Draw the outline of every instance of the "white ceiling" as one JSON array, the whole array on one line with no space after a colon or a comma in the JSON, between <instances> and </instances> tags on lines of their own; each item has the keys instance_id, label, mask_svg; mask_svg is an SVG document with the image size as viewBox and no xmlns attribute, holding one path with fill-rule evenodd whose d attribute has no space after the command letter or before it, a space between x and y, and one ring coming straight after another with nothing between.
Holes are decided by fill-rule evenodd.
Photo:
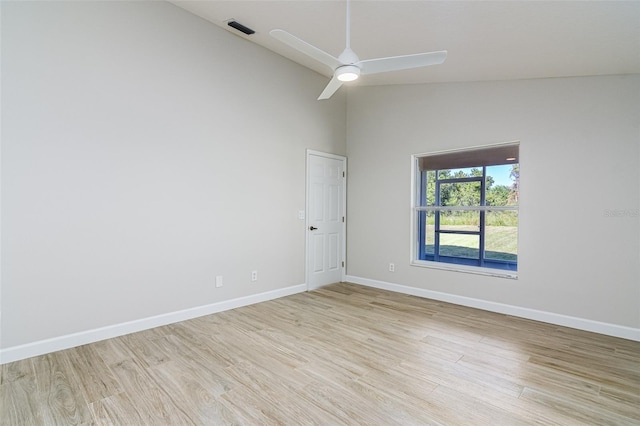
<instances>
[{"instance_id":1,"label":"white ceiling","mask_svg":"<svg viewBox=\"0 0 640 426\"><path fill-rule=\"evenodd\" d=\"M357 82L361 85L500 80L577 76L640 73L640 1L450 1L352 0L351 46L361 60L447 49L448 57L444 64L424 68L365 76ZM333 74L330 69L309 59L269 36L269 30L280 28L337 57L345 47L345 0L290 0L286 1L254 0L219 1L215 0L169 0L175 4L229 31L329 77ZM248 37L227 26L231 18L257 31Z\"/></svg>"}]
</instances>

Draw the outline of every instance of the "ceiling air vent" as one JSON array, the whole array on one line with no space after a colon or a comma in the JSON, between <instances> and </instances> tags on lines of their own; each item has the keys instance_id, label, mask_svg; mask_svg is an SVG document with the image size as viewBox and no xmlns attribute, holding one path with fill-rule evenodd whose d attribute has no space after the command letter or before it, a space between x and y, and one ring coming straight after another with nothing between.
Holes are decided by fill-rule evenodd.
<instances>
[{"instance_id":1,"label":"ceiling air vent","mask_svg":"<svg viewBox=\"0 0 640 426\"><path fill-rule=\"evenodd\" d=\"M255 31L241 24L234 20L231 20L226 24L233 28L247 35L250 35L255 33Z\"/></svg>"}]
</instances>

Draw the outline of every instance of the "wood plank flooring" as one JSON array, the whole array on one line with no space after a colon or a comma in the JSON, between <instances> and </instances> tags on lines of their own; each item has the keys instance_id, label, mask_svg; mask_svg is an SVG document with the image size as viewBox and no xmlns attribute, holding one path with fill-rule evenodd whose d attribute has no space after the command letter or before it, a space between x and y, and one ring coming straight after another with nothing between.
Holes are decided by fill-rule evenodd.
<instances>
[{"instance_id":1,"label":"wood plank flooring","mask_svg":"<svg viewBox=\"0 0 640 426\"><path fill-rule=\"evenodd\" d=\"M4 365L0 381L0 419L2 425L225 425L312 425L366 424L371 425L606 425L640 425L640 343L345 283L317 290Z\"/></svg>"}]
</instances>

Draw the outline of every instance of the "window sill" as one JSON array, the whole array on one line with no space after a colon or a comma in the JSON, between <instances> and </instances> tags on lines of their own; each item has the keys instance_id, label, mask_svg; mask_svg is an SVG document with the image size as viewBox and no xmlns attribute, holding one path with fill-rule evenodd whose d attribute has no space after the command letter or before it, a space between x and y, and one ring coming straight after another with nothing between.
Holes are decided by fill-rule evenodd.
<instances>
[{"instance_id":1,"label":"window sill","mask_svg":"<svg viewBox=\"0 0 640 426\"><path fill-rule=\"evenodd\" d=\"M466 273L512 279L516 280L518 279L518 275L517 271L508 271L499 269L478 267L476 266L468 266L457 264L453 264L420 260L414 260L409 264L412 266L435 269L445 270Z\"/></svg>"}]
</instances>

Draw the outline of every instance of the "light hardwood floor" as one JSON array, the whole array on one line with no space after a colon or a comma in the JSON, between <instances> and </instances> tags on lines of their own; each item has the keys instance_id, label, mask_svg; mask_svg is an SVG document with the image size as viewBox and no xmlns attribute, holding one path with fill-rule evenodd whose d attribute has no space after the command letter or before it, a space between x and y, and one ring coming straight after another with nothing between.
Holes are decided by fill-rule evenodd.
<instances>
[{"instance_id":1,"label":"light hardwood floor","mask_svg":"<svg viewBox=\"0 0 640 426\"><path fill-rule=\"evenodd\" d=\"M286 424L453 425L587 424L640 425L640 343L345 283L296 295L4 365L1 370L1 419L3 425L79 424L150 425Z\"/></svg>"}]
</instances>

